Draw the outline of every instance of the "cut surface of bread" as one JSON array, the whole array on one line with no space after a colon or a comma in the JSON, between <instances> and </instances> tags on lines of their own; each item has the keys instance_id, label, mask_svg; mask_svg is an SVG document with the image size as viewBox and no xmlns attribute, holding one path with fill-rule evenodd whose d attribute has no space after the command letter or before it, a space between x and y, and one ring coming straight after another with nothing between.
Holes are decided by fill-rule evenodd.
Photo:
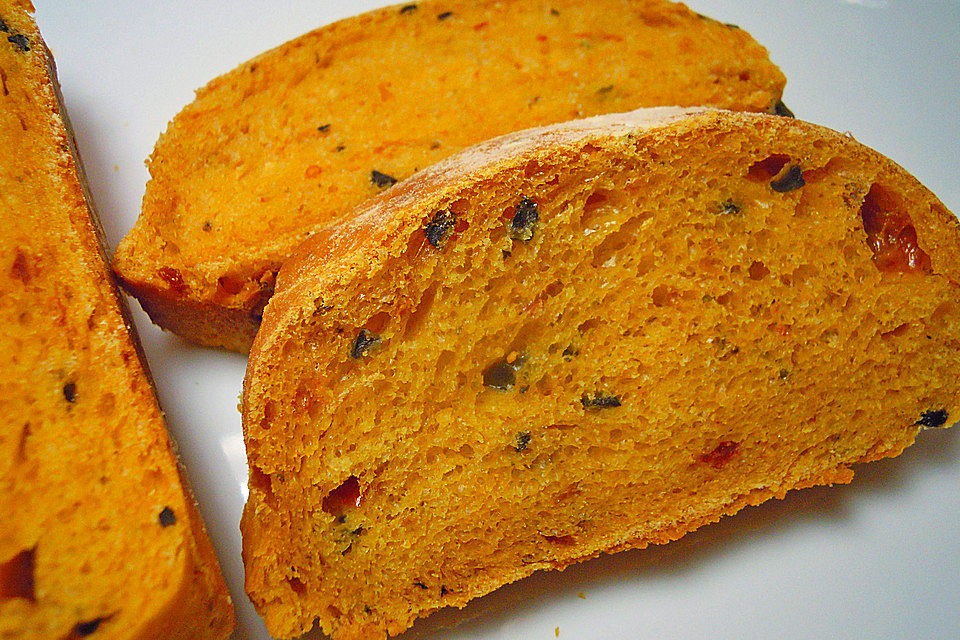
<instances>
[{"instance_id":1,"label":"cut surface of bread","mask_svg":"<svg viewBox=\"0 0 960 640\"><path fill-rule=\"evenodd\" d=\"M253 339L282 261L310 234L396 182L466 146L519 129L577 118L660 105L706 105L745 111L782 111L783 75L746 31L697 15L684 6L660 0L433 0L381 9L323 27L261 55L209 83L170 123L149 160L150 177L138 222L117 249L113 265L126 289L138 298L155 323L199 343L246 351Z\"/></svg>"},{"instance_id":2,"label":"cut surface of bread","mask_svg":"<svg viewBox=\"0 0 960 640\"><path fill-rule=\"evenodd\" d=\"M59 97L51 58L32 19L29 2L0 0L0 203L0 515L0 638L21 640L92 639L226 639L233 626L233 609L214 553L176 461L151 384L107 265Z\"/></svg>"},{"instance_id":3,"label":"cut surface of bread","mask_svg":"<svg viewBox=\"0 0 960 640\"><path fill-rule=\"evenodd\" d=\"M711 110L651 109L534 129L484 143L427 169L359 208L355 216L305 243L284 267L250 356L242 404L251 490L242 521L247 590L274 635L287 638L305 632L315 620L335 640L394 635L437 608L458 605L539 569L559 568L600 553L666 542L711 521L795 488L850 481L854 463L897 455L923 427L945 426L957 415L960 324L960 233L957 221L932 194L897 165L847 136L790 118Z\"/></svg>"}]
</instances>

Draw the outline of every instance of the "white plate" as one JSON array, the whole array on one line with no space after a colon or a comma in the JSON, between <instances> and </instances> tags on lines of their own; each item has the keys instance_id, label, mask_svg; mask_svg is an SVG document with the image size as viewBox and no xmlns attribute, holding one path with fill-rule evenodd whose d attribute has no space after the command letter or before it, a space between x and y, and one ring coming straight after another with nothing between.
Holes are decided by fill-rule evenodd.
<instances>
[{"instance_id":1,"label":"white plate","mask_svg":"<svg viewBox=\"0 0 960 640\"><path fill-rule=\"evenodd\" d=\"M445 611L417 624L404 638L541 638L614 639L659 638L960 638L960 429L922 432L917 444L899 458L862 466L851 486L809 489L746 511L666 546L608 556L558 573L542 573L504 588L459 612ZM169 119L193 97L193 89L251 57L315 27L386 3L380 1L250 0L141 2L38 0L37 20L57 60L63 90L111 249L135 222L147 175L143 162ZM848 132L900 163L940 196L950 210L960 212L960 5L952 0L920 3L877 0L769 0L690 0L692 9L744 28L768 48L789 79L784 101L802 118ZM269 638L243 591L238 523L245 495L246 467L237 403L245 364L243 356L198 348L156 329L133 301L135 316L172 432L177 441L239 612L237 638ZM460 624L454 631L442 631L442 624Z\"/></svg>"}]
</instances>

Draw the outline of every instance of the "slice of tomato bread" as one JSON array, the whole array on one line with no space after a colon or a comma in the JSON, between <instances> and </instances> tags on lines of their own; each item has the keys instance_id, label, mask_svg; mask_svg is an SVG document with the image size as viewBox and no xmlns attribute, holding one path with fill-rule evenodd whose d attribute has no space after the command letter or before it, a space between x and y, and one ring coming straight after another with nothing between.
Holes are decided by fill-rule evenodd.
<instances>
[{"instance_id":1,"label":"slice of tomato bread","mask_svg":"<svg viewBox=\"0 0 960 640\"><path fill-rule=\"evenodd\" d=\"M155 323L198 343L247 351L281 263L305 237L396 182L468 145L521 128L656 105L707 105L746 111L777 111L786 79L746 31L697 15L683 5L660 0L433 0L384 8L320 28L257 57L209 83L170 123L149 160L150 177L138 222L117 249L113 264L126 290L136 296Z\"/></svg>"},{"instance_id":2,"label":"slice of tomato bread","mask_svg":"<svg viewBox=\"0 0 960 640\"><path fill-rule=\"evenodd\" d=\"M932 194L897 165L845 135L794 119L710 110L652 109L534 129L486 142L423 171L359 208L345 223L313 237L285 264L250 355L242 407L250 473L249 496L242 522L247 590L274 635L289 638L309 629L314 619L335 640L385 637L440 607L456 606L539 569L555 569L602 553L669 541L718 518L796 488L850 481L852 464L900 454L921 428L947 425L957 414L960 385L960 232L957 221Z\"/></svg>"},{"instance_id":3,"label":"slice of tomato bread","mask_svg":"<svg viewBox=\"0 0 960 640\"><path fill-rule=\"evenodd\" d=\"M32 19L32 6L25 0L0 0L0 201L0 449L0 637L21 640L79 639L224 639L230 634L234 619L232 605L210 543L178 465L138 346L107 265L59 95L52 59Z\"/></svg>"}]
</instances>

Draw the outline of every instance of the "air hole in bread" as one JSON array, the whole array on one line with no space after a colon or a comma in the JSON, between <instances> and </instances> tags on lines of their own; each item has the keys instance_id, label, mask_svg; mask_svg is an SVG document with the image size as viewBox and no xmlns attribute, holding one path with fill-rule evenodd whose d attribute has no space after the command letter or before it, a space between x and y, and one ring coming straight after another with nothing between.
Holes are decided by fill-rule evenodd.
<instances>
[{"instance_id":1,"label":"air hole in bread","mask_svg":"<svg viewBox=\"0 0 960 640\"><path fill-rule=\"evenodd\" d=\"M0 564L0 601L16 598L24 599L31 602L35 602L35 547L20 551L9 560Z\"/></svg>"},{"instance_id":2,"label":"air hole in bread","mask_svg":"<svg viewBox=\"0 0 960 640\"><path fill-rule=\"evenodd\" d=\"M424 292L417 305L406 320L403 336L404 340L413 340L422 327L424 322L429 315L437 294L437 282L433 282Z\"/></svg>"},{"instance_id":3,"label":"air hole in bread","mask_svg":"<svg viewBox=\"0 0 960 640\"><path fill-rule=\"evenodd\" d=\"M362 498L359 482L357 476L350 476L337 487L328 493L322 502L322 510L336 517L341 517L347 510L361 506Z\"/></svg>"},{"instance_id":4,"label":"air hole in bread","mask_svg":"<svg viewBox=\"0 0 960 640\"><path fill-rule=\"evenodd\" d=\"M881 338L887 339L899 337L905 335L910 329L911 325L908 323L903 323L891 330L881 333Z\"/></svg>"},{"instance_id":5,"label":"air hole in bread","mask_svg":"<svg viewBox=\"0 0 960 640\"><path fill-rule=\"evenodd\" d=\"M754 261L748 269L749 277L754 280L761 280L770 274L770 270L760 261Z\"/></svg>"},{"instance_id":6,"label":"air hole in bread","mask_svg":"<svg viewBox=\"0 0 960 640\"><path fill-rule=\"evenodd\" d=\"M76 638L82 638L90 636L98 631L102 623L109 619L107 617L99 617L89 620L80 622L75 625L71 635L67 639Z\"/></svg>"},{"instance_id":7,"label":"air hole in bread","mask_svg":"<svg viewBox=\"0 0 960 640\"><path fill-rule=\"evenodd\" d=\"M247 281L247 279L241 275L235 274L227 274L218 278L218 287L221 293L227 296L235 296L242 292Z\"/></svg>"},{"instance_id":8,"label":"air hole in bread","mask_svg":"<svg viewBox=\"0 0 960 640\"><path fill-rule=\"evenodd\" d=\"M663 307L672 305L677 296L677 292L674 288L664 285L658 285L653 290L651 294L651 301L655 307Z\"/></svg>"},{"instance_id":9,"label":"air hole in bread","mask_svg":"<svg viewBox=\"0 0 960 640\"><path fill-rule=\"evenodd\" d=\"M782 154L773 154L755 163L750 166L747 175L750 180L757 182L768 182L777 177L790 161L790 156Z\"/></svg>"},{"instance_id":10,"label":"air hole in bread","mask_svg":"<svg viewBox=\"0 0 960 640\"><path fill-rule=\"evenodd\" d=\"M306 586L298 577L293 576L287 578L287 582L290 587L295 593L299 595L303 595L306 591Z\"/></svg>"},{"instance_id":11,"label":"air hole in bread","mask_svg":"<svg viewBox=\"0 0 960 640\"><path fill-rule=\"evenodd\" d=\"M641 224L641 218L633 217L626 222L617 230L606 235L600 243L593 250L593 256L590 263L593 268L617 267L617 256L622 252L624 248L636 241L638 228Z\"/></svg>"}]
</instances>

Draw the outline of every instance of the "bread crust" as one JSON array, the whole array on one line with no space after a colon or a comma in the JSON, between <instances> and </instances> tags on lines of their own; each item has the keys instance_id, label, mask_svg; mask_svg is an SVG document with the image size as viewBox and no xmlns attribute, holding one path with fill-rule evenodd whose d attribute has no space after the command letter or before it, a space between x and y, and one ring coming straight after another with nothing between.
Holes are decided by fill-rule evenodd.
<instances>
[{"instance_id":1,"label":"bread crust","mask_svg":"<svg viewBox=\"0 0 960 640\"><path fill-rule=\"evenodd\" d=\"M0 537L0 569L16 553L30 554L29 574L13 578L30 583L30 593L7 593L7 584L0 585L0 634L20 638L74 637L77 629L109 638L226 638L233 629L233 609L216 557L166 429L139 340L107 264L102 235L57 82L54 61L29 13L33 10L28 2L0 2L7 50L3 52L5 107L34 147L18 156L16 131L0 127L6 151L0 163L5 201L10 215L0 242L15 254L12 283L4 283L4 322L13 307L49 314L39 321L49 332L8 325L1 342L14 353L14 370L0 373L0 402L5 408L0 423L0 445L18 441L13 461L0 465L0 503L13 523ZM105 567L134 551L150 557L165 555L166 568L152 567L146 583L138 575L106 575L94 567L77 570L83 559L58 555L76 546L92 557L103 557ZM49 406L43 393L51 368L76 369L63 391L67 411ZM95 387L110 380L116 385L101 411L110 414L98 419L89 414ZM98 483L90 482L86 463L69 458L76 447L83 447L85 459L104 460ZM120 505L101 506L103 487L115 483L125 488ZM86 529L87 512L113 515L100 531ZM35 352L46 353L31 370L18 372L17 358L30 359ZM163 498L170 515L157 524L151 501ZM64 485L55 480L79 463L81 469ZM140 460L142 469L118 471L131 457ZM146 531L139 520L145 510L151 523ZM42 443L53 438L57 446L45 449ZM40 340L59 343L56 347L36 344ZM150 479L144 484L132 478L141 474ZM143 560L130 558L133 572ZM124 445L109 444L122 435Z\"/></svg>"},{"instance_id":2,"label":"bread crust","mask_svg":"<svg viewBox=\"0 0 960 640\"><path fill-rule=\"evenodd\" d=\"M375 173L383 186L464 147L512 130L589 115L657 105L709 105L739 110L772 111L782 94L785 78L748 33L693 13L683 5L659 0L542 1L538 0L434 0L383 8L320 28L261 55L209 83L167 127L148 162L151 174L138 222L117 249L112 263L126 289L139 299L155 323L200 344L247 351L264 304L273 291L272 277L297 244L377 192ZM489 107L476 114L478 103Z\"/></svg>"},{"instance_id":3,"label":"bread crust","mask_svg":"<svg viewBox=\"0 0 960 640\"><path fill-rule=\"evenodd\" d=\"M724 496L722 500L701 504L675 520L633 523L581 546L546 545L550 555L522 563L480 568L454 591L404 593L395 600L384 591L369 615L351 608L352 586L339 585L336 600L327 599L339 556L324 557L319 569L298 564L294 558L313 557L316 547L283 546L278 531L298 540L285 508L296 509L297 517L323 531L323 513L306 498L287 506L280 488L300 475L320 495L337 484L325 484L330 476L358 478L361 494L368 481L374 493L385 490L376 470L365 470L382 462L350 453L363 436L356 416L340 425L332 415L328 433L310 431L320 418L297 420L293 390L310 389L311 381L290 376L304 354L293 347L308 344L319 354L336 340L332 327L363 327L365 314L394 313L395 299L376 291L357 287L382 264L401 265L410 252L409 240L437 210L443 211L462 198L477 197L493 184L525 184L523 176L545 166L559 167L595 153L618 157L651 149L683 148L689 140L741 135L779 141L785 149L817 148L809 153L849 160L849 167L862 167L863 182L882 182L901 194L926 251L935 259L929 275L948 300L939 312L950 336L956 331L953 308L960 279L960 225L939 200L896 164L843 135L809 123L707 109L661 108L609 115L510 134L478 145L425 170L361 206L343 223L311 238L297 249L278 274L277 291L265 310L263 323L250 352L242 408L251 473L250 494L241 525L248 592L274 635L287 638L302 632L317 615L324 631L335 638L381 637L403 631L414 619L442 606L457 606L538 569L558 569L599 554L667 542L723 516L798 488L851 481L853 464L896 455L912 443L925 418L897 418L844 455L812 464L801 455L793 464ZM960 391L954 381L931 377L929 381L943 407L943 420L960 410ZM379 355L338 369L324 360L318 355L317 368L331 367L332 402L344 396L338 381L353 367L376 367ZM399 424L383 427L383 441L412 439L412 426ZM722 467L726 456L708 450L699 457L699 464ZM383 458L425 454L399 445ZM288 565L295 575L292 591L282 588ZM319 316L331 323L329 332L310 328ZM435 442L445 452L450 434L441 430ZM867 197L864 187L849 196L850 206ZM771 423L771 433L792 425L789 416L781 416L785 424ZM382 526L383 522L363 520L363 528ZM485 229L483 220L472 218L469 226ZM402 342L406 331L398 329L392 340ZM521 452L528 439L506 449ZM818 169L812 169L807 177L813 185ZM448 541L453 548L468 541ZM750 166L750 156L737 159ZM313 459L306 451L321 450ZM411 547L431 541L411 541ZM455 453L460 442L448 446Z\"/></svg>"}]
</instances>

